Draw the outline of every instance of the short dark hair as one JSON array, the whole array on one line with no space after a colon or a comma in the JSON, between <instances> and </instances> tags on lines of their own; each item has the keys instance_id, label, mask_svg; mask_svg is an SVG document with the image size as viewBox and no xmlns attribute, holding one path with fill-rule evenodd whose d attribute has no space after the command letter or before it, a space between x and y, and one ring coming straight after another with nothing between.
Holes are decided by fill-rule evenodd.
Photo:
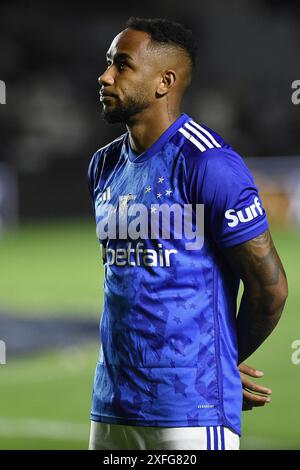
<instances>
[{"instance_id":1,"label":"short dark hair","mask_svg":"<svg viewBox=\"0 0 300 470\"><path fill-rule=\"evenodd\" d=\"M176 22L162 18L141 18L131 16L126 23L126 27L136 30L145 32L149 34L153 42L169 45L174 45L183 48L188 54L194 67L195 66L197 53L197 46L191 30Z\"/></svg>"}]
</instances>

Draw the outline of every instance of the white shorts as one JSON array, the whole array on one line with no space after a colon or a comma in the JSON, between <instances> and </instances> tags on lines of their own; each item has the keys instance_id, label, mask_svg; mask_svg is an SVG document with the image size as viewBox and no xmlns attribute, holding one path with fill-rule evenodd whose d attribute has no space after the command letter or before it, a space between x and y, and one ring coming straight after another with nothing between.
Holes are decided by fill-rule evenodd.
<instances>
[{"instance_id":1,"label":"white shorts","mask_svg":"<svg viewBox=\"0 0 300 470\"><path fill-rule=\"evenodd\" d=\"M228 428L223 426L197 427L167 427L137 426L106 423L91 421L91 425L89 446L89 450L239 450L240 440L239 436Z\"/></svg>"}]
</instances>

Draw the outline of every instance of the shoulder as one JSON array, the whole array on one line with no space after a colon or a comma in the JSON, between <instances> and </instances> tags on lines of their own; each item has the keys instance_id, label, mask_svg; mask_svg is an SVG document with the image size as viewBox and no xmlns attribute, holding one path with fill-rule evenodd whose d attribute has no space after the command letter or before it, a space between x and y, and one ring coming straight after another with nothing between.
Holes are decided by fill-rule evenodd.
<instances>
[{"instance_id":1,"label":"shoulder","mask_svg":"<svg viewBox=\"0 0 300 470\"><path fill-rule=\"evenodd\" d=\"M119 152L122 146L126 133L125 133L120 136L109 143L103 146L96 150L93 155L90 161L89 167L94 166L102 159L103 159L105 155L112 154Z\"/></svg>"},{"instance_id":2,"label":"shoulder","mask_svg":"<svg viewBox=\"0 0 300 470\"><path fill-rule=\"evenodd\" d=\"M222 136L204 124L199 124L191 119L180 128L178 134L179 135L177 143L180 147L181 154L183 158L186 170L187 176L192 176L196 173L200 172L203 177L207 174L213 174L216 179L219 175L222 179L227 174L237 175L238 176L244 172L249 172L242 157L224 140Z\"/></svg>"},{"instance_id":3,"label":"shoulder","mask_svg":"<svg viewBox=\"0 0 300 470\"><path fill-rule=\"evenodd\" d=\"M120 136L109 143L98 149L93 155L89 163L88 170L88 176L90 180L95 178L95 174L100 167L104 166L106 159L109 155L107 161L110 166L115 164L115 160L119 158L124 139L127 133L125 133Z\"/></svg>"},{"instance_id":4,"label":"shoulder","mask_svg":"<svg viewBox=\"0 0 300 470\"><path fill-rule=\"evenodd\" d=\"M204 154L207 150L216 149L220 149L231 148L229 144L222 138L220 134L213 130L203 123L199 123L190 118L179 130L180 134L184 137L182 144L183 150L188 153L197 153Z\"/></svg>"},{"instance_id":5,"label":"shoulder","mask_svg":"<svg viewBox=\"0 0 300 470\"><path fill-rule=\"evenodd\" d=\"M186 183L192 200L199 199L199 195L204 198L214 199L216 194L228 194L240 188L252 187L254 184L254 180L242 157L217 133L205 125L196 123L191 119L178 131L175 144L179 147L181 157L183 161Z\"/></svg>"}]
</instances>

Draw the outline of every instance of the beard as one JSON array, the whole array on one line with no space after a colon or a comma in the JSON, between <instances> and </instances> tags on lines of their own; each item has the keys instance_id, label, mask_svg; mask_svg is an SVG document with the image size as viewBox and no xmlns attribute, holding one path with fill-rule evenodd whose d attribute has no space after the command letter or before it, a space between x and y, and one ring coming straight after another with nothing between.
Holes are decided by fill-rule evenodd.
<instances>
[{"instance_id":1,"label":"beard","mask_svg":"<svg viewBox=\"0 0 300 470\"><path fill-rule=\"evenodd\" d=\"M149 105L149 101L143 96L127 98L125 102L121 103L117 97L115 98L116 104L114 107L109 107L104 105L102 111L102 117L109 123L122 123L127 124L131 121L133 117L141 112L146 109Z\"/></svg>"}]
</instances>

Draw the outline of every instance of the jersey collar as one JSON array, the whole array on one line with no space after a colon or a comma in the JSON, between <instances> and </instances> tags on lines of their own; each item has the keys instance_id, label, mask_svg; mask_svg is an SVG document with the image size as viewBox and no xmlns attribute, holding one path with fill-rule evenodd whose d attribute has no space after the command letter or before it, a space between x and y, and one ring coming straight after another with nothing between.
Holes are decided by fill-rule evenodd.
<instances>
[{"instance_id":1,"label":"jersey collar","mask_svg":"<svg viewBox=\"0 0 300 470\"><path fill-rule=\"evenodd\" d=\"M129 151L129 135L128 131L125 135L125 139L124 142L129 161L135 164L143 162L154 155L160 151L163 147L178 130L184 123L191 119L186 113L182 113L176 121L164 131L162 135L146 150L144 152L137 156L131 151Z\"/></svg>"}]
</instances>

